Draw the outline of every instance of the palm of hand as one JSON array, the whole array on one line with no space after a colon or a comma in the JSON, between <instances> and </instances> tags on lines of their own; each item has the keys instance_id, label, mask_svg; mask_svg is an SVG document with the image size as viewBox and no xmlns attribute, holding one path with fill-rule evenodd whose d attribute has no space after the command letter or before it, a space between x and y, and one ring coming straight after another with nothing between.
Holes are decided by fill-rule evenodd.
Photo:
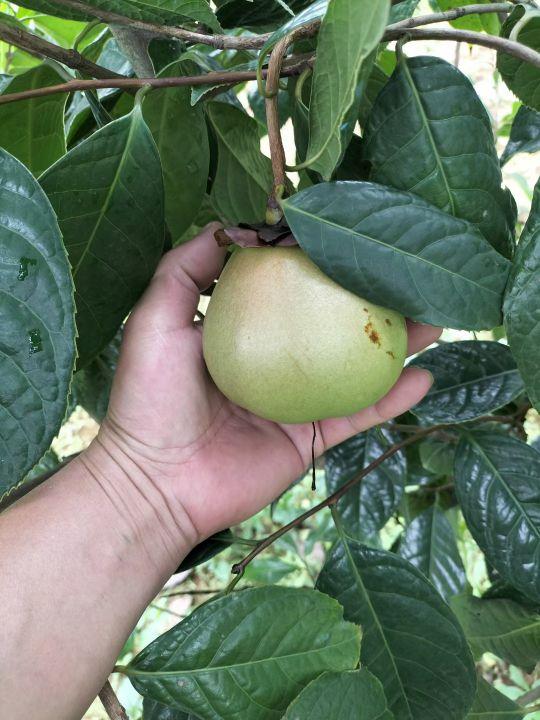
<instances>
[{"instance_id":1,"label":"palm of hand","mask_svg":"<svg viewBox=\"0 0 540 720\"><path fill-rule=\"evenodd\" d=\"M112 394L106 426L128 453L149 468L150 478L166 493L172 492L182 504L202 538L239 522L265 506L307 468L311 457L312 425L282 425L261 419L229 402L218 390L207 373L202 354L202 329L193 323L200 288L207 286L219 273L224 253L213 241L213 227L209 227L201 236L169 253L162 262L151 285L128 322ZM425 371L411 369L404 372L390 393L376 405L347 418L325 420L317 424L316 454L355 434L405 411L422 397L430 386L431 378ZM409 331L409 352L415 352L433 341L439 334L438 329L415 325Z\"/></svg>"}]
</instances>

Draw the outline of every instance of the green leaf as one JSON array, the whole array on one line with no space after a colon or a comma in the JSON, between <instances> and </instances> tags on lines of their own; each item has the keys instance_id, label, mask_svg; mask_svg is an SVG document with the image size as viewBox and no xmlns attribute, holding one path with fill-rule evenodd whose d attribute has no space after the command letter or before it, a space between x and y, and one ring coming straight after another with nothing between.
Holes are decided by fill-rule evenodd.
<instances>
[{"instance_id":1,"label":"green leaf","mask_svg":"<svg viewBox=\"0 0 540 720\"><path fill-rule=\"evenodd\" d=\"M0 448L0 498L19 483L22 478L40 459L48 449L66 413L68 392L75 358L75 334L73 288L68 261L54 213L44 193L27 169L4 150L0 149L0 297L2 320L0 324Z\"/></svg>"},{"instance_id":2,"label":"green leaf","mask_svg":"<svg viewBox=\"0 0 540 720\"><path fill-rule=\"evenodd\" d=\"M467 720L514 720L517 718L522 718L527 712L516 703L504 695L487 682L480 676L478 680L477 693L471 710L467 716Z\"/></svg>"},{"instance_id":3,"label":"green leaf","mask_svg":"<svg viewBox=\"0 0 540 720\"><path fill-rule=\"evenodd\" d=\"M214 102L208 104L207 113L218 142L218 166L211 193L212 203L225 223L255 223L264 221L267 201L273 184L273 178L270 160L261 153L258 126L257 122L241 110L226 103Z\"/></svg>"},{"instance_id":4,"label":"green leaf","mask_svg":"<svg viewBox=\"0 0 540 720\"><path fill-rule=\"evenodd\" d=\"M99 353L113 337L151 278L161 256L164 237L163 206L163 184L158 151L142 116L141 107L137 105L129 115L106 126L78 145L46 172L39 180L57 214L72 267L76 291L79 367L83 366Z\"/></svg>"},{"instance_id":5,"label":"green leaf","mask_svg":"<svg viewBox=\"0 0 540 720\"><path fill-rule=\"evenodd\" d=\"M378 64L374 64L372 68L359 106L358 121L363 130L368 122L368 120L371 112L378 96L389 80L388 76ZM362 153L365 163L365 152ZM394 9L400 6L398 4Z\"/></svg>"},{"instance_id":6,"label":"green leaf","mask_svg":"<svg viewBox=\"0 0 540 720\"><path fill-rule=\"evenodd\" d=\"M184 712L180 710L176 710L163 704L153 700L150 698L145 698L143 702L143 713L142 720L196 720L196 716Z\"/></svg>"},{"instance_id":7,"label":"green leaf","mask_svg":"<svg viewBox=\"0 0 540 720\"><path fill-rule=\"evenodd\" d=\"M509 194L501 188L502 177L489 116L468 78L451 64L437 57L402 57L390 79L378 96L366 126L364 147L366 159L372 164L370 179L376 182L412 192L448 213L473 223L496 249L507 257L512 256L515 219L511 219Z\"/></svg>"},{"instance_id":8,"label":"green leaf","mask_svg":"<svg viewBox=\"0 0 540 720\"><path fill-rule=\"evenodd\" d=\"M288 705L301 689L324 671L353 669L358 662L360 634L359 628L343 621L343 610L335 601L313 590L269 586L244 590L220 597L197 608L190 616L145 648L124 670L137 690L144 695L182 710L195 712L204 720L220 720L224 717L240 717L244 720L280 719Z\"/></svg>"},{"instance_id":9,"label":"green leaf","mask_svg":"<svg viewBox=\"0 0 540 720\"><path fill-rule=\"evenodd\" d=\"M519 109L513 121L508 142L500 160L502 166L518 153L532 153L540 151L540 112L531 109L523 104Z\"/></svg>"},{"instance_id":10,"label":"green leaf","mask_svg":"<svg viewBox=\"0 0 540 720\"><path fill-rule=\"evenodd\" d=\"M451 605L459 620L476 657L480 657L483 652L490 652L510 663L531 671L540 657L540 615L510 600L499 599L485 600L468 595L460 595L451 599Z\"/></svg>"},{"instance_id":11,"label":"green leaf","mask_svg":"<svg viewBox=\"0 0 540 720\"><path fill-rule=\"evenodd\" d=\"M526 105L536 110L540 110L540 72L538 68L515 57L499 51L497 57L497 67L503 79L512 92ZM536 10L528 9L529 17L525 24L518 28L516 40L521 43L535 50L540 52L540 13ZM517 23L523 20L526 10L524 6L518 5L504 23L501 29L501 36L509 38Z\"/></svg>"},{"instance_id":12,"label":"green leaf","mask_svg":"<svg viewBox=\"0 0 540 720\"><path fill-rule=\"evenodd\" d=\"M342 139L341 127L355 99L355 92L364 63L381 38L389 15L390 3L384 0L374 3L370 0L330 0L327 12L321 25L317 47L317 55L313 74L310 110L310 139L306 161L312 170L320 173L326 181L330 178L345 149Z\"/></svg>"},{"instance_id":13,"label":"green leaf","mask_svg":"<svg viewBox=\"0 0 540 720\"><path fill-rule=\"evenodd\" d=\"M531 401L536 408L540 411L540 367L537 360L540 337L540 320L537 310L540 305L540 286L537 281L540 268L540 179L536 184L531 211L527 223L521 236L513 267L508 284L504 301L504 322L510 347L524 381Z\"/></svg>"},{"instance_id":14,"label":"green leaf","mask_svg":"<svg viewBox=\"0 0 540 720\"><path fill-rule=\"evenodd\" d=\"M227 529L211 536L194 547L183 560L176 571L177 573L182 572L202 564L206 562L231 546L233 537L231 531Z\"/></svg>"},{"instance_id":15,"label":"green leaf","mask_svg":"<svg viewBox=\"0 0 540 720\"><path fill-rule=\"evenodd\" d=\"M67 95L58 94L0 105L0 146L13 155L24 164L37 176L66 152L66 145L63 118ZM47 65L40 65L20 75L15 76L3 90L2 94L15 93L54 85L63 82L57 72Z\"/></svg>"},{"instance_id":16,"label":"green leaf","mask_svg":"<svg viewBox=\"0 0 540 720\"><path fill-rule=\"evenodd\" d=\"M407 19L413 15L418 5L420 0L401 0L397 5L393 4L390 15L390 23L398 22Z\"/></svg>"},{"instance_id":17,"label":"green leaf","mask_svg":"<svg viewBox=\"0 0 540 720\"><path fill-rule=\"evenodd\" d=\"M204 24L216 31L220 31L220 25L206 0L87 0L86 4L96 9L115 13L135 20L149 22L161 25L181 25L191 21L196 21ZM22 0L21 6L50 15L73 20L83 20L89 21L94 18L91 13L87 14L64 5L57 4L52 0Z\"/></svg>"},{"instance_id":18,"label":"green leaf","mask_svg":"<svg viewBox=\"0 0 540 720\"><path fill-rule=\"evenodd\" d=\"M91 361L82 369L75 373L72 384L72 389L77 404L81 405L91 416L96 422L101 423L105 417L107 411L112 383L119 356L123 330L122 327L108 345Z\"/></svg>"},{"instance_id":19,"label":"green leaf","mask_svg":"<svg viewBox=\"0 0 540 720\"><path fill-rule=\"evenodd\" d=\"M403 494L406 475L406 461L404 453L400 452L391 457L371 472L339 501L337 506L347 533L352 537L359 539L370 537L380 530L398 507ZM328 493L333 493L384 452L394 440L389 432L374 428L365 433L359 434L327 451L325 455L325 476Z\"/></svg>"},{"instance_id":20,"label":"green leaf","mask_svg":"<svg viewBox=\"0 0 540 720\"><path fill-rule=\"evenodd\" d=\"M497 432L477 430L462 437L456 452L455 475L456 489L464 516L471 533L491 564L504 579L533 601L540 602L540 565L538 561L540 544L540 454L530 446L515 438Z\"/></svg>"},{"instance_id":21,"label":"green leaf","mask_svg":"<svg viewBox=\"0 0 540 720\"><path fill-rule=\"evenodd\" d=\"M455 452L455 447L451 444L447 442L427 438L419 443L419 454L422 465L427 472L437 476L448 476L452 474L453 470L453 463Z\"/></svg>"},{"instance_id":22,"label":"green leaf","mask_svg":"<svg viewBox=\"0 0 540 720\"><path fill-rule=\"evenodd\" d=\"M143 115L158 147L163 171L165 195L165 218L174 241L181 237L194 220L204 198L208 178L210 155L206 124L202 106L191 106L191 91L188 86L155 90L146 98L143 108ZM158 76L167 77L195 74L193 62L178 61L168 66Z\"/></svg>"},{"instance_id":23,"label":"green leaf","mask_svg":"<svg viewBox=\"0 0 540 720\"><path fill-rule=\"evenodd\" d=\"M434 378L434 383L423 400L411 410L424 424L453 423L465 422L491 413L507 404L519 396L524 390L523 382L509 348L497 342L483 341L462 341L444 344L426 351L413 360L409 365L424 368L430 371Z\"/></svg>"},{"instance_id":24,"label":"green leaf","mask_svg":"<svg viewBox=\"0 0 540 720\"><path fill-rule=\"evenodd\" d=\"M458 549L453 529L444 512L438 507L434 505L424 511L413 520L402 537L399 548L399 554L422 572L433 584L446 601L453 596L463 592L466 584L466 577L462 561Z\"/></svg>"},{"instance_id":25,"label":"green leaf","mask_svg":"<svg viewBox=\"0 0 540 720\"><path fill-rule=\"evenodd\" d=\"M347 289L371 301L393 309L413 319L427 323L465 329L489 328L500 324L502 296L511 264L491 247L473 225L440 211L416 196L372 183L358 182L339 182L328 184L323 183L304 190L283 202L286 217L298 242L316 264L330 277Z\"/></svg>"},{"instance_id":26,"label":"green leaf","mask_svg":"<svg viewBox=\"0 0 540 720\"><path fill-rule=\"evenodd\" d=\"M496 13L486 13L484 14L471 14L451 21L451 25L459 29L471 30L476 32L480 32L484 31L495 35L499 34L500 24ZM473 4L477 4L477 0L435 0L435 3L440 11L446 11L457 7L461 7ZM479 0L484 4L489 4L490 0Z\"/></svg>"},{"instance_id":27,"label":"green leaf","mask_svg":"<svg viewBox=\"0 0 540 720\"><path fill-rule=\"evenodd\" d=\"M283 720L342 720L393 720L394 716L388 709L387 702L382 685L377 678L365 669L343 672L327 672L320 676L309 684L289 706Z\"/></svg>"},{"instance_id":28,"label":"green leaf","mask_svg":"<svg viewBox=\"0 0 540 720\"><path fill-rule=\"evenodd\" d=\"M368 548L351 539L342 538L329 555L317 583L317 588L336 598L343 605L345 618L363 626L361 663L383 683L390 709L399 720L461 720L472 703L476 687L474 664L461 628L450 609L420 571L398 556L388 552Z\"/></svg>"},{"instance_id":29,"label":"green leaf","mask_svg":"<svg viewBox=\"0 0 540 720\"><path fill-rule=\"evenodd\" d=\"M285 22L291 19L291 15L278 0L242 0L230 0L220 6L217 12L217 17L222 27L229 29L241 27L258 29L262 26L266 27ZM287 6L295 13L303 10L310 4L311 0L287 0Z\"/></svg>"}]
</instances>

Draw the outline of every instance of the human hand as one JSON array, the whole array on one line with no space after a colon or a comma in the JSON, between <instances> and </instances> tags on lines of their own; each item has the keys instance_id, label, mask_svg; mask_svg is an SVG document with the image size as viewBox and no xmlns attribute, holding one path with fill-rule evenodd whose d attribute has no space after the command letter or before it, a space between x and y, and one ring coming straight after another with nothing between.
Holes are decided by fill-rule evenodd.
<instances>
[{"instance_id":1,"label":"human hand","mask_svg":"<svg viewBox=\"0 0 540 720\"><path fill-rule=\"evenodd\" d=\"M147 291L136 307L127 324L107 416L100 431L99 442L121 463L124 456L143 471L172 515L181 507L190 526L188 534L192 542L197 542L254 514L284 490L308 467L311 457L312 425L281 425L259 418L229 402L213 383L205 367L202 352L202 328L193 322L201 291L219 276L226 252L217 246L213 234L219 225L213 223L192 241L171 251L163 258ZM348 417L318 422L315 449L317 455L351 436L405 412L425 395L433 381L429 372L416 368L407 368L387 395L374 405ZM437 339L441 329L409 322L408 354L416 353Z\"/></svg>"}]
</instances>

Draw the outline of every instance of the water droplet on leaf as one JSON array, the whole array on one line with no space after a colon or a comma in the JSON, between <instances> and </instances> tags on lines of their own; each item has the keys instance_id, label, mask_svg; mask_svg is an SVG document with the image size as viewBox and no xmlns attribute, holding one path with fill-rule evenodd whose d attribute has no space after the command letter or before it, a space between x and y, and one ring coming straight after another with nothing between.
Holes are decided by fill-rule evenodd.
<instances>
[{"instance_id":1,"label":"water droplet on leaf","mask_svg":"<svg viewBox=\"0 0 540 720\"><path fill-rule=\"evenodd\" d=\"M37 261L38 260L26 257L21 257L19 263L18 280L22 281L26 279L29 273L29 268L37 265Z\"/></svg>"}]
</instances>

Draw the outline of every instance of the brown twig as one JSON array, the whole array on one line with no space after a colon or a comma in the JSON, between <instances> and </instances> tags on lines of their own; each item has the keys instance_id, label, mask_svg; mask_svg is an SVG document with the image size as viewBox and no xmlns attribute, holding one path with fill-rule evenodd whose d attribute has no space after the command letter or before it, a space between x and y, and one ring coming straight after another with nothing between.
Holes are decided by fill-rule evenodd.
<instances>
[{"instance_id":1,"label":"brown twig","mask_svg":"<svg viewBox=\"0 0 540 720\"><path fill-rule=\"evenodd\" d=\"M107 79L120 78L124 77L92 62L76 51L62 48L22 29L0 22L0 39L9 44L17 47L40 59L51 58L73 69L96 78Z\"/></svg>"},{"instance_id":2,"label":"brown twig","mask_svg":"<svg viewBox=\"0 0 540 720\"><path fill-rule=\"evenodd\" d=\"M461 7L454 8L446 11L425 15L412 17L387 26L387 31L398 29L405 29L443 22L447 22L461 18L468 15L475 14L508 13L513 10L513 6L508 2L503 3L481 4L473 4Z\"/></svg>"},{"instance_id":3,"label":"brown twig","mask_svg":"<svg viewBox=\"0 0 540 720\"><path fill-rule=\"evenodd\" d=\"M110 720L130 720L124 708L119 701L109 681L107 681L99 693L99 698Z\"/></svg>"},{"instance_id":4,"label":"brown twig","mask_svg":"<svg viewBox=\"0 0 540 720\"><path fill-rule=\"evenodd\" d=\"M238 71L236 72L212 72L202 75L178 77L144 78L128 78L122 77L118 79L104 80L73 80L57 85L29 90L18 93L0 95L0 104L2 104L54 94L72 92L80 90L111 88L127 89L148 86L155 88L163 88L185 86L216 85L226 86L234 85L256 79L256 73L252 71ZM310 60L303 60L299 63L289 65L282 70L282 76L292 76L300 74L310 64ZM267 70L263 70L263 76L266 77Z\"/></svg>"}]
</instances>

